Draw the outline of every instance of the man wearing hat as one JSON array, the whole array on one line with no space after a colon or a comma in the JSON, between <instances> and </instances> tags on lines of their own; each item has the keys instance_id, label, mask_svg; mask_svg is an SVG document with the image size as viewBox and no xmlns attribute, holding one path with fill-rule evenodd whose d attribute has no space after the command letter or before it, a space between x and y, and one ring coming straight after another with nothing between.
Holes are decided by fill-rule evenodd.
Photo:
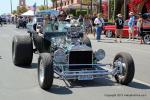
<instances>
[{"instance_id":1,"label":"man wearing hat","mask_svg":"<svg viewBox=\"0 0 150 100\"><path fill-rule=\"evenodd\" d=\"M129 13L130 18L128 23L129 29L129 41L131 38L132 35L132 40L134 40L134 23L135 25L134 20L135 20L134 13L132 12Z\"/></svg>"},{"instance_id":2,"label":"man wearing hat","mask_svg":"<svg viewBox=\"0 0 150 100\"><path fill-rule=\"evenodd\" d=\"M119 34L120 38L120 44L121 42L122 34L124 23L124 21L121 14L119 14L118 13L117 18L115 21L116 28L115 37L115 42L117 42L117 37Z\"/></svg>"}]
</instances>

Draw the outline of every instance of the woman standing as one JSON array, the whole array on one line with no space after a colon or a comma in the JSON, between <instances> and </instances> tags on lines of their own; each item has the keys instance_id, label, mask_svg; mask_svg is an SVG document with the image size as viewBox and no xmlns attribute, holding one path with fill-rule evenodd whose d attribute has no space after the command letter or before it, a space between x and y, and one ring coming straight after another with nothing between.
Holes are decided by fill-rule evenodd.
<instances>
[{"instance_id":1,"label":"woman standing","mask_svg":"<svg viewBox=\"0 0 150 100\"><path fill-rule=\"evenodd\" d=\"M99 41L101 38L101 34L103 27L104 19L103 21L102 14L98 14L97 18L94 20L94 22L96 25L96 39Z\"/></svg>"},{"instance_id":2,"label":"woman standing","mask_svg":"<svg viewBox=\"0 0 150 100\"><path fill-rule=\"evenodd\" d=\"M83 20L83 24L85 31L86 35L87 34L89 33L91 29L92 23L88 15L85 15L84 19Z\"/></svg>"},{"instance_id":3,"label":"woman standing","mask_svg":"<svg viewBox=\"0 0 150 100\"><path fill-rule=\"evenodd\" d=\"M142 32L143 20L141 12L140 14L138 14L137 27L137 31L140 38L140 43L142 44L143 43L142 38Z\"/></svg>"}]
</instances>

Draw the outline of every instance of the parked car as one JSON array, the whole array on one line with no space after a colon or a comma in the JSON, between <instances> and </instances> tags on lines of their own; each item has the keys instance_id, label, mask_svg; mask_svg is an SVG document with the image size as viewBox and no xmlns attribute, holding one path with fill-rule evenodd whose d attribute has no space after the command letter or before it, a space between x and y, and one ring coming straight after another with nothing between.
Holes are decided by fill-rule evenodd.
<instances>
[{"instance_id":1,"label":"parked car","mask_svg":"<svg viewBox=\"0 0 150 100\"><path fill-rule=\"evenodd\" d=\"M142 38L144 43L146 44L150 44L150 13L147 13L143 14L143 19L144 19L142 33Z\"/></svg>"},{"instance_id":2,"label":"parked car","mask_svg":"<svg viewBox=\"0 0 150 100\"><path fill-rule=\"evenodd\" d=\"M24 66L31 67L30 64L32 63L33 51L33 43L39 53L37 73L38 73L38 80L39 84L42 89L47 90L51 88L53 84L54 75L57 75L57 78L63 80L66 84L66 85L70 87L71 85L69 81L74 80L91 80L103 77L108 75L112 75L116 80L118 83L126 85L131 82L134 76L134 63L133 59L130 54L123 52L117 54L114 59L112 64L105 64L99 63L105 56L105 52L103 49L99 49L96 51L93 50L92 47L90 40L83 32L83 27L81 26L76 26L76 24L73 25L69 23L65 22L60 22L59 21L58 28L53 27L50 23L46 26L44 28L42 37L41 35L40 35L36 32L32 31L32 35L18 36L14 36L12 44L12 55L13 63L18 66ZM110 66L111 69L106 69L107 66Z\"/></svg>"},{"instance_id":3,"label":"parked car","mask_svg":"<svg viewBox=\"0 0 150 100\"><path fill-rule=\"evenodd\" d=\"M115 36L115 34L116 26L114 25L107 25L105 26L104 27L104 33L106 36L106 37L110 38L114 36ZM128 21L127 19L124 23L123 34L122 32L122 37L127 38L129 37L128 27L129 29L128 25ZM134 36L137 36L136 26L135 24L134 31ZM136 22L135 23L136 25Z\"/></svg>"},{"instance_id":4,"label":"parked car","mask_svg":"<svg viewBox=\"0 0 150 100\"><path fill-rule=\"evenodd\" d=\"M7 21L5 17L2 17L2 22L3 24L7 24Z\"/></svg>"}]
</instances>

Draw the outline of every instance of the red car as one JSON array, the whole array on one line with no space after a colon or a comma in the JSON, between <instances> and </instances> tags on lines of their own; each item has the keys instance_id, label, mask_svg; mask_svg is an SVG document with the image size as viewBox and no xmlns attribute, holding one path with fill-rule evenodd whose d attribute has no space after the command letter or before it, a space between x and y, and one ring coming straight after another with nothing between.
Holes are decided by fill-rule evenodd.
<instances>
[{"instance_id":1,"label":"red car","mask_svg":"<svg viewBox=\"0 0 150 100\"><path fill-rule=\"evenodd\" d=\"M106 37L110 38L114 36L115 34L116 27L115 24L113 25L108 25L104 26L104 33L106 36ZM129 29L128 25L128 21L127 19L124 23L123 34L122 32L122 37L128 38L129 36L129 34L128 29ZM134 31L134 35L137 36L136 27L136 26L135 24Z\"/></svg>"}]
</instances>

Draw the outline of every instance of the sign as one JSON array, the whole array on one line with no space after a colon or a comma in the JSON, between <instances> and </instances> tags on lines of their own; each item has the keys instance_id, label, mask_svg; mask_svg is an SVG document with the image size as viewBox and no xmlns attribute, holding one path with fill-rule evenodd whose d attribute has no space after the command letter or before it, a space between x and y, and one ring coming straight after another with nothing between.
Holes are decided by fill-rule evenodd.
<instances>
[{"instance_id":1,"label":"sign","mask_svg":"<svg viewBox=\"0 0 150 100\"><path fill-rule=\"evenodd\" d=\"M82 4L87 4L85 5L90 4L91 0L82 0Z\"/></svg>"}]
</instances>

